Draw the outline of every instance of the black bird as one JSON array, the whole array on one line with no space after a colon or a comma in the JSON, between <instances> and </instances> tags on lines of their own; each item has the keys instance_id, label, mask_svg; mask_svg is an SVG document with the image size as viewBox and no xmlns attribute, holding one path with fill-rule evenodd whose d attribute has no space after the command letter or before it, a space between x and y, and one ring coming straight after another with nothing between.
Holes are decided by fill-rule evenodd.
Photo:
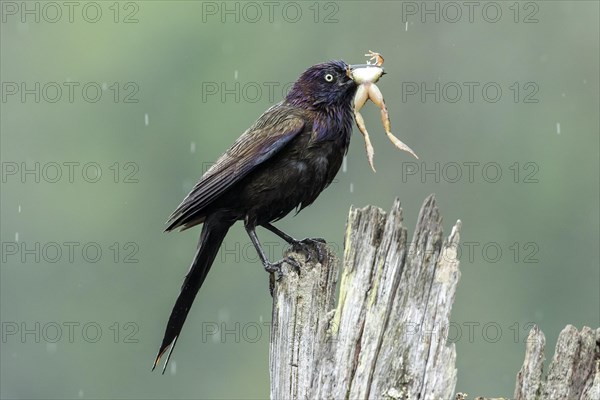
<instances>
[{"instance_id":1,"label":"black bird","mask_svg":"<svg viewBox=\"0 0 600 400\"><path fill-rule=\"evenodd\" d=\"M349 147L353 120L353 98L358 87L352 78L353 67L340 60L310 66L296 81L284 100L270 108L245 132L231 146L204 175L170 217L166 231L177 229L185 230L199 224L203 225L195 255L169 319L163 340L154 363L153 370L166 350L171 347L163 368L164 372L185 320L196 295L203 282L230 227L238 220L243 220L247 232L266 270L272 273L279 270L283 261L273 263L265 255L255 231L257 226L262 226L292 245L308 244L312 239L299 241L281 231L271 224L285 216L294 209L299 211L312 203L333 180Z\"/></svg>"}]
</instances>

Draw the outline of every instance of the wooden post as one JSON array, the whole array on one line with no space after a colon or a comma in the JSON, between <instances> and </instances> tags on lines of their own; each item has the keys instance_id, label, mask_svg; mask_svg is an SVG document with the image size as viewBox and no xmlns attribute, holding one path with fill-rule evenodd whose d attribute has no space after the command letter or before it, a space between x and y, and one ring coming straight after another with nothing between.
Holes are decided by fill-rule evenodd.
<instances>
[{"instance_id":1,"label":"wooden post","mask_svg":"<svg viewBox=\"0 0 600 400\"><path fill-rule=\"evenodd\" d=\"M312 254L309 262L304 262L299 277L290 266L284 266L284 276L274 287L270 365L271 399L311 399L408 398L452 398L456 380L455 355L454 345L447 345L444 337L459 276L456 248L459 237L460 221L455 225L448 239L443 239L441 221L434 197L430 196L422 206L413 240L408 242L399 201L395 202L389 215L378 208L351 209L345 235L344 268L341 280L339 301L334 309L338 269L334 255L324 247L325 259L322 264L316 263L316 255ZM303 254L289 253L295 257L305 261Z\"/></svg>"},{"instance_id":2,"label":"wooden post","mask_svg":"<svg viewBox=\"0 0 600 400\"><path fill-rule=\"evenodd\" d=\"M342 273L337 303L336 296L339 267L334 254L324 245L318 245L324 257L320 264L315 247L308 256L290 251L286 253L301 263L300 276L291 265L284 264L282 278L274 284L270 355L271 399L403 399L446 400L467 398L465 394L455 392L457 372L455 346L446 341L451 309L460 275L457 251L461 222L457 221L448 237L443 236L440 215L433 195L426 199L420 211L413 239L408 242L399 201L395 201L389 214L373 206L350 210L345 237ZM567 327L559 340L562 355L552 363L547 381L542 378L543 350L545 341L541 332L534 329L527 347L525 364L519 374L514 396L518 399L600 399L600 366L600 329L595 331L585 328L580 335L573 327Z\"/></svg>"}]
</instances>

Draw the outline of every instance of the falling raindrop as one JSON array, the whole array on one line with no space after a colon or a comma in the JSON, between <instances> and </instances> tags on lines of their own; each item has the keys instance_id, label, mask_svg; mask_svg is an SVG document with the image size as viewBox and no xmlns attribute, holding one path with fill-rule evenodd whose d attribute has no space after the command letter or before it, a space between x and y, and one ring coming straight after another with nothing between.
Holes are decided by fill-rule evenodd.
<instances>
[{"instance_id":1,"label":"falling raindrop","mask_svg":"<svg viewBox=\"0 0 600 400\"><path fill-rule=\"evenodd\" d=\"M405 24L405 31L408 31L408 21L406 21Z\"/></svg>"},{"instance_id":2,"label":"falling raindrop","mask_svg":"<svg viewBox=\"0 0 600 400\"><path fill-rule=\"evenodd\" d=\"M79 398L83 398L84 396L84 392L81 388L78 392L78 396Z\"/></svg>"},{"instance_id":3,"label":"falling raindrop","mask_svg":"<svg viewBox=\"0 0 600 400\"><path fill-rule=\"evenodd\" d=\"M21 213L21 206L19 203L18 208L18 213Z\"/></svg>"},{"instance_id":4,"label":"falling raindrop","mask_svg":"<svg viewBox=\"0 0 600 400\"><path fill-rule=\"evenodd\" d=\"M102 86L102 90L105 91L106 91L108 87L106 82L103 82L101 88Z\"/></svg>"},{"instance_id":5,"label":"falling raindrop","mask_svg":"<svg viewBox=\"0 0 600 400\"><path fill-rule=\"evenodd\" d=\"M196 143L192 141L190 144L190 151L193 155L195 153L196 149Z\"/></svg>"},{"instance_id":6,"label":"falling raindrop","mask_svg":"<svg viewBox=\"0 0 600 400\"><path fill-rule=\"evenodd\" d=\"M177 370L176 363L175 361L172 361L170 365L170 373L171 375L175 375Z\"/></svg>"},{"instance_id":7,"label":"falling raindrop","mask_svg":"<svg viewBox=\"0 0 600 400\"><path fill-rule=\"evenodd\" d=\"M560 124L558 121L556 124L556 131L559 136L561 133L561 129Z\"/></svg>"},{"instance_id":8,"label":"falling raindrop","mask_svg":"<svg viewBox=\"0 0 600 400\"><path fill-rule=\"evenodd\" d=\"M345 155L343 158L342 172L345 173L347 172L347 158Z\"/></svg>"},{"instance_id":9,"label":"falling raindrop","mask_svg":"<svg viewBox=\"0 0 600 400\"><path fill-rule=\"evenodd\" d=\"M238 70L235 70L234 73L234 80L238 80Z\"/></svg>"},{"instance_id":10,"label":"falling raindrop","mask_svg":"<svg viewBox=\"0 0 600 400\"><path fill-rule=\"evenodd\" d=\"M149 117L148 113L145 113L144 118L145 127L146 126L150 125L149 124Z\"/></svg>"},{"instance_id":11,"label":"falling raindrop","mask_svg":"<svg viewBox=\"0 0 600 400\"><path fill-rule=\"evenodd\" d=\"M350 193L353 193L354 191L354 183L350 183Z\"/></svg>"},{"instance_id":12,"label":"falling raindrop","mask_svg":"<svg viewBox=\"0 0 600 400\"><path fill-rule=\"evenodd\" d=\"M17 232L15 232L15 242L18 242L19 240L19 233Z\"/></svg>"}]
</instances>

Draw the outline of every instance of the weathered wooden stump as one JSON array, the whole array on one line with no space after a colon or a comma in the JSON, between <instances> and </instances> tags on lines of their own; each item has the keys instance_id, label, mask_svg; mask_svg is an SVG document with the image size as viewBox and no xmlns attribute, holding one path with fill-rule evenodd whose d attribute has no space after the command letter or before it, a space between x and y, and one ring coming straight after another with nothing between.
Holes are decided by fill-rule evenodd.
<instances>
[{"instance_id":1,"label":"weathered wooden stump","mask_svg":"<svg viewBox=\"0 0 600 400\"><path fill-rule=\"evenodd\" d=\"M303 264L299 276L291 265L284 265L283 276L274 286L270 354L271 399L406 399L445 400L466 398L464 394L455 394L456 379L455 346L446 342L447 328L460 274L457 250L461 222L457 221L448 237L443 238L441 220L434 196L429 196L422 206L412 241L408 242L399 201L395 201L389 214L376 207L350 210L345 237L343 266L338 302L336 296L339 267L334 254L324 245L319 245L324 258L320 264L315 250L307 257L302 253L287 252ZM519 373L515 394L516 399L600 399L600 330L583 329L581 333L568 326L561 335L547 379L542 376L544 337L538 329L532 330L523 367Z\"/></svg>"}]
</instances>

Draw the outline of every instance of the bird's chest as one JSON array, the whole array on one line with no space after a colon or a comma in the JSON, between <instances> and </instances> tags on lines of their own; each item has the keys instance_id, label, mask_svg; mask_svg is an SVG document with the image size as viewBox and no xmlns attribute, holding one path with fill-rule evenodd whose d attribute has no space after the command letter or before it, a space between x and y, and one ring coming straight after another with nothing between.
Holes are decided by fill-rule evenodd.
<instances>
[{"instance_id":1,"label":"bird's chest","mask_svg":"<svg viewBox=\"0 0 600 400\"><path fill-rule=\"evenodd\" d=\"M327 141L314 144L310 144L296 157L292 157L292 162L295 166L294 168L298 176L308 187L312 187L319 192L329 185L337 173L342 163L346 148L342 145L333 141Z\"/></svg>"},{"instance_id":2,"label":"bird's chest","mask_svg":"<svg viewBox=\"0 0 600 400\"><path fill-rule=\"evenodd\" d=\"M257 220L271 220L281 218L295 208L301 209L312 203L325 188L331 183L341 166L347 146L346 141L326 140L315 140L309 135L304 135L267 163L257 173L260 179L252 179L252 183L245 192L252 195L250 214L255 214Z\"/></svg>"},{"instance_id":3,"label":"bird's chest","mask_svg":"<svg viewBox=\"0 0 600 400\"><path fill-rule=\"evenodd\" d=\"M345 148L332 141L313 143L299 143L294 150L279 158L271 170L275 178L272 183L272 188L278 192L284 197L292 197L297 199L297 204L311 202L330 184L341 166L345 152Z\"/></svg>"}]
</instances>

